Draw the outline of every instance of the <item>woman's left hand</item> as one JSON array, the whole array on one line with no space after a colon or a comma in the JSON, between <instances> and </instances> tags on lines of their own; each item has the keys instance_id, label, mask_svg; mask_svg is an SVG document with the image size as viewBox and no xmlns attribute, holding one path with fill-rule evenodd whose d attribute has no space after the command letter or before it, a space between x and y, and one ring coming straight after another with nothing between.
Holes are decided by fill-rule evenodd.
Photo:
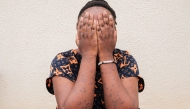
<instances>
[{"instance_id":1,"label":"woman's left hand","mask_svg":"<svg viewBox=\"0 0 190 109\"><path fill-rule=\"evenodd\" d=\"M113 56L112 56L114 49L116 45L117 37L117 33L115 29L114 22L112 15L108 15L106 11L104 11L102 15L102 13L98 15L98 23L97 28L98 44L98 51L99 61L111 60L110 59L110 58L113 59Z\"/></svg>"}]
</instances>

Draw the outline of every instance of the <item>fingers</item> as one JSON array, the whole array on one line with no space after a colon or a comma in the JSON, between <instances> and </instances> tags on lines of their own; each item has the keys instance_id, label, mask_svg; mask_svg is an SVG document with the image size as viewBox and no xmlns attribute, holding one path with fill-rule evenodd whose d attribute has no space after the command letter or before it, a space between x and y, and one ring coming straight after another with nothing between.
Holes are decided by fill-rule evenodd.
<instances>
[{"instance_id":1,"label":"fingers","mask_svg":"<svg viewBox=\"0 0 190 109\"><path fill-rule=\"evenodd\" d=\"M103 16L103 20L105 25L108 25L108 19L109 21L108 16L108 15L106 11L104 9Z\"/></svg>"},{"instance_id":2,"label":"fingers","mask_svg":"<svg viewBox=\"0 0 190 109\"><path fill-rule=\"evenodd\" d=\"M100 28L103 28L104 27L104 23L102 14L101 12L98 16L98 21Z\"/></svg>"},{"instance_id":3,"label":"fingers","mask_svg":"<svg viewBox=\"0 0 190 109\"><path fill-rule=\"evenodd\" d=\"M114 33L115 29L114 28L114 20L112 16L113 15L108 15L107 11L105 9L104 12L99 14L98 17L98 21L94 20L94 17L92 13L86 12L84 18L82 17L80 18L79 25L79 33L78 35L80 40L81 37L86 38L94 36L94 33L97 33L97 36L102 39L110 38L114 38L115 34Z\"/></svg>"},{"instance_id":4,"label":"fingers","mask_svg":"<svg viewBox=\"0 0 190 109\"><path fill-rule=\"evenodd\" d=\"M98 38L102 40L103 39L101 29L98 23L97 25L97 34Z\"/></svg>"},{"instance_id":5,"label":"fingers","mask_svg":"<svg viewBox=\"0 0 190 109\"><path fill-rule=\"evenodd\" d=\"M114 27L114 21L112 15L109 15L109 22L108 26L109 24L108 28L109 26L108 30L108 34L110 38L114 38L114 30L115 32Z\"/></svg>"},{"instance_id":6,"label":"fingers","mask_svg":"<svg viewBox=\"0 0 190 109\"><path fill-rule=\"evenodd\" d=\"M100 32L98 32L98 35L101 39L112 38L114 37L114 28L113 30L114 25L114 21L112 15L108 15L107 11L105 10L104 9L103 13L98 15L98 26L100 26L96 28L101 31L102 34L100 36Z\"/></svg>"},{"instance_id":7,"label":"fingers","mask_svg":"<svg viewBox=\"0 0 190 109\"><path fill-rule=\"evenodd\" d=\"M94 20L93 15L91 12L89 18L87 25L87 30L85 31L89 33L88 34L86 37L92 37L93 33L92 34L92 29Z\"/></svg>"},{"instance_id":8,"label":"fingers","mask_svg":"<svg viewBox=\"0 0 190 109\"><path fill-rule=\"evenodd\" d=\"M88 27L87 29L88 26L89 18L89 13L87 12L86 11L83 24L83 28L84 38L88 36L88 30L87 32Z\"/></svg>"},{"instance_id":9,"label":"fingers","mask_svg":"<svg viewBox=\"0 0 190 109\"><path fill-rule=\"evenodd\" d=\"M106 10L103 11L103 15L104 27L104 36L105 38L109 38L110 37L108 31L109 33L108 29L109 31L109 24L108 26L109 21L108 14Z\"/></svg>"},{"instance_id":10,"label":"fingers","mask_svg":"<svg viewBox=\"0 0 190 109\"><path fill-rule=\"evenodd\" d=\"M78 23L79 26L79 28L80 30L83 26L83 17L81 17L79 21L79 25Z\"/></svg>"},{"instance_id":11,"label":"fingers","mask_svg":"<svg viewBox=\"0 0 190 109\"><path fill-rule=\"evenodd\" d=\"M96 20L95 22L94 17L92 13L86 12L84 17L81 17L78 25L78 33L79 39L78 37L79 41L81 38L86 39L84 38L92 37L94 33L95 35L96 33L96 27L97 29L96 24Z\"/></svg>"},{"instance_id":12,"label":"fingers","mask_svg":"<svg viewBox=\"0 0 190 109\"><path fill-rule=\"evenodd\" d=\"M104 30L104 25L103 16L101 12L99 15L98 13L98 21L97 30L97 34L100 39L104 39L104 32L105 28Z\"/></svg>"},{"instance_id":13,"label":"fingers","mask_svg":"<svg viewBox=\"0 0 190 109\"><path fill-rule=\"evenodd\" d=\"M98 21L94 20L93 25L91 29L92 29L92 33L95 34L97 29L97 22Z\"/></svg>"},{"instance_id":14,"label":"fingers","mask_svg":"<svg viewBox=\"0 0 190 109\"><path fill-rule=\"evenodd\" d=\"M113 28L114 24L114 21L112 15L109 15L109 26Z\"/></svg>"},{"instance_id":15,"label":"fingers","mask_svg":"<svg viewBox=\"0 0 190 109\"><path fill-rule=\"evenodd\" d=\"M81 17L78 25L79 25L78 32L78 37L79 35L78 39L80 39L84 36L83 31L83 17Z\"/></svg>"},{"instance_id":16,"label":"fingers","mask_svg":"<svg viewBox=\"0 0 190 109\"><path fill-rule=\"evenodd\" d=\"M84 21L83 26L86 26L88 22L89 18L89 14L90 13L86 12L84 17Z\"/></svg>"},{"instance_id":17,"label":"fingers","mask_svg":"<svg viewBox=\"0 0 190 109\"><path fill-rule=\"evenodd\" d=\"M93 14L91 12L90 15L88 23L88 27L92 27L94 20Z\"/></svg>"}]
</instances>

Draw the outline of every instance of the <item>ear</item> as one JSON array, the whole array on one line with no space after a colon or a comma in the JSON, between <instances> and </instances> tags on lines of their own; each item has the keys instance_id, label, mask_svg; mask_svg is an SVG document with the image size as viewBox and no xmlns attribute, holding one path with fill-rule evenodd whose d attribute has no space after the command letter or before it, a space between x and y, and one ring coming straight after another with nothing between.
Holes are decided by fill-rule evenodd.
<instances>
[{"instance_id":1,"label":"ear","mask_svg":"<svg viewBox=\"0 0 190 109\"><path fill-rule=\"evenodd\" d=\"M75 42L78 48L79 44L79 39L78 34L77 32Z\"/></svg>"}]
</instances>

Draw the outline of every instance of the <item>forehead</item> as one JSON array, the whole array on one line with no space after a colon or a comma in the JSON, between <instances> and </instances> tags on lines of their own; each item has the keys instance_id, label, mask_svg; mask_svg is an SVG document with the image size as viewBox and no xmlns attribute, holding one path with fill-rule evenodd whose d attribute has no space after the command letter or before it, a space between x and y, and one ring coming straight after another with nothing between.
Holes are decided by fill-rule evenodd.
<instances>
[{"instance_id":1,"label":"forehead","mask_svg":"<svg viewBox=\"0 0 190 109\"><path fill-rule=\"evenodd\" d=\"M95 19L97 19L97 17L99 13L103 13L104 10L106 10L108 14L108 15L112 15L110 11L109 12L106 8L96 6L92 7L91 7L85 10L82 14L83 17L85 14L85 12L88 12L93 14Z\"/></svg>"}]
</instances>

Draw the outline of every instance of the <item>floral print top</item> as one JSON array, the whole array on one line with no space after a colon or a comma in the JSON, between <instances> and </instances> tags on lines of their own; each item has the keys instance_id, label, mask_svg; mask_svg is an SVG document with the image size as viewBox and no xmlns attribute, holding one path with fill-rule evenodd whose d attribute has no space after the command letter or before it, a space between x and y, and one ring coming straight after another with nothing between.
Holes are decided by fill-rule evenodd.
<instances>
[{"instance_id":1,"label":"floral print top","mask_svg":"<svg viewBox=\"0 0 190 109\"><path fill-rule=\"evenodd\" d=\"M67 78L73 82L75 82L77 78L82 56L73 49L74 50L71 50L57 54L53 60L50 67L50 73L49 78L46 79L46 86L49 93L54 94L53 86L52 81L52 77L55 76L59 76ZM118 70L118 74L120 77L122 79L126 77L136 77L139 79L138 84L139 93L140 91L141 93L144 89L144 79L139 76L139 71L138 66L136 61L131 54L127 51L122 50L118 49L114 49L113 54L114 61L116 62L117 70ZM95 83L94 96L94 100L93 109L105 109L104 100L103 87L101 77L100 69L98 65L97 64L96 71Z\"/></svg>"}]
</instances>

